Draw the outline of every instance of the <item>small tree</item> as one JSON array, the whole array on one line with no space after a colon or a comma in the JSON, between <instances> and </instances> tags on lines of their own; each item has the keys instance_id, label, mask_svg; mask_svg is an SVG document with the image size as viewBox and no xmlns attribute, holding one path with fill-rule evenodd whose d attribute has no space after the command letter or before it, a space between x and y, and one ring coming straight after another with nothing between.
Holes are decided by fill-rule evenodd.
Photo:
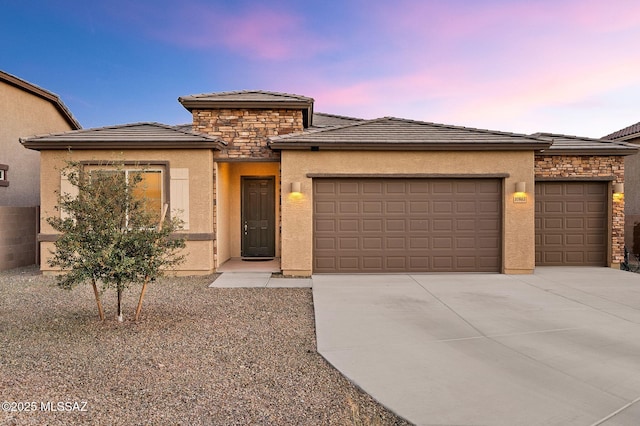
<instances>
[{"instance_id":1,"label":"small tree","mask_svg":"<svg viewBox=\"0 0 640 426\"><path fill-rule=\"evenodd\" d=\"M61 234L55 243L55 251L48 264L62 268L66 273L58 277L58 286L69 290L84 282L92 282L100 319L105 320L97 284L102 283L102 292L111 287L117 291L118 319L122 321L121 297L124 290L131 283L144 282L136 315L138 317L147 283L161 275L163 271L184 261L184 256L178 255L178 250L185 247L184 239L171 238L171 234L182 227L181 221L175 218L165 220L166 204L161 214L151 206L148 199L140 194L144 192L142 174L143 170L126 173L121 163L108 164L109 169L85 173L79 163L68 161L62 173L73 187L77 188L77 195L59 193L57 210L66 213L61 217L48 217L47 222Z\"/></svg>"}]
</instances>

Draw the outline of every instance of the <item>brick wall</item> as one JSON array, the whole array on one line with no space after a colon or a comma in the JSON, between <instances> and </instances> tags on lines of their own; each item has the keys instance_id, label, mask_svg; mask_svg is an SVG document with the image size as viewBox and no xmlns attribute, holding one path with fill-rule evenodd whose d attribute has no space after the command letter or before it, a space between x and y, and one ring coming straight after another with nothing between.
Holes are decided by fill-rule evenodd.
<instances>
[{"instance_id":1,"label":"brick wall","mask_svg":"<svg viewBox=\"0 0 640 426\"><path fill-rule=\"evenodd\" d=\"M279 159L279 152L275 152L267 147L267 137L282 135L303 131L303 120L302 111L298 110L274 109L265 110L215 109L213 110L193 110L193 121L194 131L204 133L221 138L230 145L221 152L216 153L216 158L245 159Z\"/></svg>"},{"instance_id":2,"label":"brick wall","mask_svg":"<svg viewBox=\"0 0 640 426\"><path fill-rule=\"evenodd\" d=\"M14 207L0 206L0 270L5 270L23 266L32 265L36 263L36 249L37 245L36 240L36 227L37 207Z\"/></svg>"},{"instance_id":3,"label":"brick wall","mask_svg":"<svg viewBox=\"0 0 640 426\"><path fill-rule=\"evenodd\" d=\"M624 183L624 156L562 156L542 155L535 158L535 178L548 178L552 177L563 178L576 178L583 177L587 179L597 177L605 178L614 177L613 183ZM624 198L615 200L612 204L612 238L611 243L612 253L611 264L618 264L622 262L624 257L624 241L625 229Z\"/></svg>"}]
</instances>

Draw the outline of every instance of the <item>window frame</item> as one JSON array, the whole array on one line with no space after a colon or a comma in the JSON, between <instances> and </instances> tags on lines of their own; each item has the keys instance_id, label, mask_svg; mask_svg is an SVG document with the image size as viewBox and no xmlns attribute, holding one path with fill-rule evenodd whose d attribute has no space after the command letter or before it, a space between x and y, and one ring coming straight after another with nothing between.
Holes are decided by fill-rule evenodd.
<instances>
[{"instance_id":1,"label":"window frame","mask_svg":"<svg viewBox=\"0 0 640 426\"><path fill-rule=\"evenodd\" d=\"M8 187L10 183L8 179L8 174L9 166L5 164L0 164L0 187Z\"/></svg>"},{"instance_id":2,"label":"window frame","mask_svg":"<svg viewBox=\"0 0 640 426\"><path fill-rule=\"evenodd\" d=\"M161 172L161 189L160 212L157 213L160 217L162 210L162 205L167 204L170 206L170 169L168 161L125 161L121 162L115 161L81 161L83 173L89 174L93 171L118 171L119 167L124 173L128 182L130 172ZM167 211L165 219L170 219L170 208Z\"/></svg>"}]
</instances>

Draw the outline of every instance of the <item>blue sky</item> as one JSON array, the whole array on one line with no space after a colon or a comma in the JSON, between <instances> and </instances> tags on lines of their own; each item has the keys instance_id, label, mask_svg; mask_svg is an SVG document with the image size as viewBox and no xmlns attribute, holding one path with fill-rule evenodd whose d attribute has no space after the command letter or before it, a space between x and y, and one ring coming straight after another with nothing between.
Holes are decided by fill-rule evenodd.
<instances>
[{"instance_id":1,"label":"blue sky","mask_svg":"<svg viewBox=\"0 0 640 426\"><path fill-rule=\"evenodd\" d=\"M280 91L314 97L316 111L366 118L389 116L524 133L543 131L598 137L640 121L639 101L640 97L640 3L635 0L400 0L250 1L162 0L58 1L0 0L1 69L58 94L85 128L147 120L174 124L190 122L190 115L177 101L178 95L248 89Z\"/></svg>"}]
</instances>

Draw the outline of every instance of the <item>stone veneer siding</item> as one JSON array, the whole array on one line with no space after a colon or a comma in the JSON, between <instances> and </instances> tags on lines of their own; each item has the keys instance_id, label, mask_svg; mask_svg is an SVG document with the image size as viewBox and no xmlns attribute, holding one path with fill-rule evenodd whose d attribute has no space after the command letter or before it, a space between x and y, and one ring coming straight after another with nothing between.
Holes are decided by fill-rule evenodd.
<instances>
[{"instance_id":1,"label":"stone veneer siding","mask_svg":"<svg viewBox=\"0 0 640 426\"><path fill-rule=\"evenodd\" d=\"M614 177L613 183L624 183L624 156L576 156L554 155L540 155L535 157L535 178L586 178L584 179ZM620 264L624 258L624 198L612 202L612 217L611 264Z\"/></svg>"},{"instance_id":2,"label":"stone veneer siding","mask_svg":"<svg viewBox=\"0 0 640 426\"><path fill-rule=\"evenodd\" d=\"M301 110L278 109L209 109L205 110L192 110L194 131L203 133L213 136L219 137L228 143L228 147L215 154L216 159L279 159L279 152L272 151L267 145L267 137L282 135L303 131L303 118Z\"/></svg>"}]
</instances>

